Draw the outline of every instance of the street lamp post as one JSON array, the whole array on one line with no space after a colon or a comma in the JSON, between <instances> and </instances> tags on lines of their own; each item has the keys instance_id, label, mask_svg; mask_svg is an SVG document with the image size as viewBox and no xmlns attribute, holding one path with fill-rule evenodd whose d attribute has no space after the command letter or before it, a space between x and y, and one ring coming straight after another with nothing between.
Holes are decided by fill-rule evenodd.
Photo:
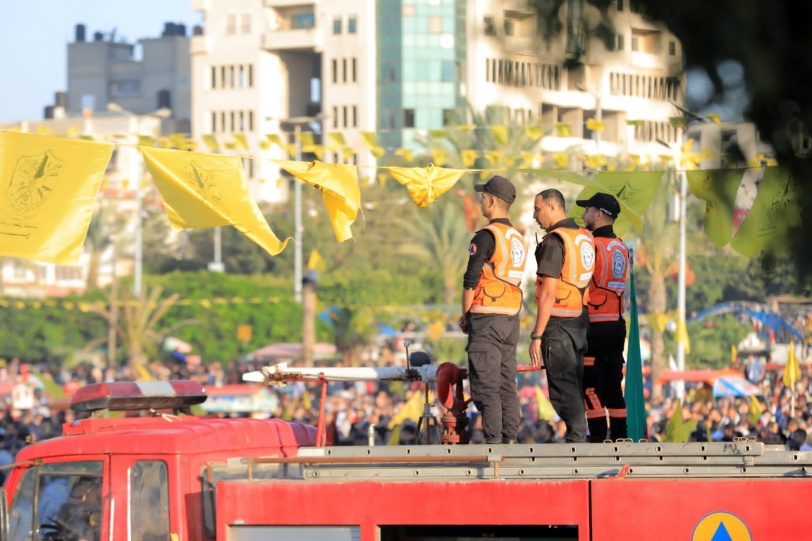
<instances>
[{"instance_id":1,"label":"street lamp post","mask_svg":"<svg viewBox=\"0 0 812 541\"><path fill-rule=\"evenodd\" d=\"M595 99L595 118L596 122L602 122L602 108L601 93L589 89L579 83L575 86L580 91L589 93ZM600 153L601 135L601 130L593 131L596 146L596 151Z\"/></svg>"},{"instance_id":2,"label":"street lamp post","mask_svg":"<svg viewBox=\"0 0 812 541\"><path fill-rule=\"evenodd\" d=\"M297 179L294 183L295 224L294 225L296 241L294 245L294 297L297 304L302 302L303 257L302 249L303 239L302 210L302 187L301 183ZM295 161L300 162L302 152L300 134L301 136L301 125L297 122L294 127L295 147Z\"/></svg>"},{"instance_id":3,"label":"street lamp post","mask_svg":"<svg viewBox=\"0 0 812 541\"><path fill-rule=\"evenodd\" d=\"M677 310L677 327L678 333L682 325L686 325L686 244L687 198L688 190L686 173L681 166L681 150L660 139L655 140L672 152L675 165L675 173L678 177L679 183L678 223L679 231L678 258L678 276L677 283L678 287ZM681 372L685 370L685 348L680 336L677 337L676 358L677 369ZM684 382L680 382L677 388L677 393L680 399L684 398L685 387Z\"/></svg>"}]
</instances>

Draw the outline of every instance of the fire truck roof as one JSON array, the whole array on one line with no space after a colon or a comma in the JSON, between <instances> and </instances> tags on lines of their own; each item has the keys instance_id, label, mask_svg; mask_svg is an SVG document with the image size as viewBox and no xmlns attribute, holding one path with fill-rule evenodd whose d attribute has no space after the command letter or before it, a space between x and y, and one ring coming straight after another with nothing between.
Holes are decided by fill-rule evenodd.
<instances>
[{"instance_id":1,"label":"fire truck roof","mask_svg":"<svg viewBox=\"0 0 812 541\"><path fill-rule=\"evenodd\" d=\"M149 417L125 418L88 418L64 426L64 436L43 441L34 446L29 446L20 451L16 460L24 461L53 456L80 455L85 453L194 455L198 453L215 454L222 451L224 456L233 456L237 450L249 456L265 453L276 454L280 449L285 455L295 454L297 447L315 445L315 429L300 423L271 419L266 420L243 418L220 419L188 416L160 415Z\"/></svg>"}]
</instances>

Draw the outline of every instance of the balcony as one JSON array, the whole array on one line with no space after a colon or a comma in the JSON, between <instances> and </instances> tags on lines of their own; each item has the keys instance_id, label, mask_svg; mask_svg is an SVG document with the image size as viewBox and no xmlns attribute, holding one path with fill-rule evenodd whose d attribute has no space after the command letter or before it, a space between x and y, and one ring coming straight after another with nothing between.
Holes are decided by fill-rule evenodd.
<instances>
[{"instance_id":1,"label":"balcony","mask_svg":"<svg viewBox=\"0 0 812 541\"><path fill-rule=\"evenodd\" d=\"M308 28L304 29L283 29L267 31L262 34L262 49L270 51L287 51L304 50L309 51L321 49L321 44L315 28Z\"/></svg>"}]
</instances>

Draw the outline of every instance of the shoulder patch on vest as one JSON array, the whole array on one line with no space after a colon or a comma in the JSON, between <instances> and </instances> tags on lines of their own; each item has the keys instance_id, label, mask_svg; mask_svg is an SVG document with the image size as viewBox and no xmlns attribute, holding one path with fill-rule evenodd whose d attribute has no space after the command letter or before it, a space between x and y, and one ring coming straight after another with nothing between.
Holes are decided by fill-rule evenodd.
<instances>
[{"instance_id":1,"label":"shoulder patch on vest","mask_svg":"<svg viewBox=\"0 0 812 541\"><path fill-rule=\"evenodd\" d=\"M476 244L472 243L471 243L469 247L469 256L474 256L477 250Z\"/></svg>"}]
</instances>

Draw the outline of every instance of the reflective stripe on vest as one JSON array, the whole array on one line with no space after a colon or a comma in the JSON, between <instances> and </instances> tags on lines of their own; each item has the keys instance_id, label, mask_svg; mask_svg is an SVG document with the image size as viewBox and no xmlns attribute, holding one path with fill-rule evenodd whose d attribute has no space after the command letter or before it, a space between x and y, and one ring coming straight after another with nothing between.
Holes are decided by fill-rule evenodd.
<instances>
[{"instance_id":1,"label":"reflective stripe on vest","mask_svg":"<svg viewBox=\"0 0 812 541\"><path fill-rule=\"evenodd\" d=\"M482 272L475 293L470 312L475 313L514 315L519 313L522 305L522 292L520 286L523 275L527 257L527 249L521 234L515 229L507 225L498 223L492 223L484 228L491 232L495 240L495 247L493 255L483 266Z\"/></svg>"},{"instance_id":2,"label":"reflective stripe on vest","mask_svg":"<svg viewBox=\"0 0 812 541\"><path fill-rule=\"evenodd\" d=\"M621 239L599 237L594 239L596 252L596 258L593 276L589 286L589 298L588 302L589 318L591 322L602 322L617 321L622 317L623 309L623 296L625 292L629 257L629 249Z\"/></svg>"},{"instance_id":3,"label":"reflective stripe on vest","mask_svg":"<svg viewBox=\"0 0 812 541\"><path fill-rule=\"evenodd\" d=\"M595 260L595 251L593 238L590 232L583 228L573 229L557 228L548 234L557 234L564 242L564 261L558 283L551 315L559 317L578 317L582 312L587 300L587 287L592 276ZM542 281L541 277L537 277L536 303L540 297Z\"/></svg>"}]
</instances>

